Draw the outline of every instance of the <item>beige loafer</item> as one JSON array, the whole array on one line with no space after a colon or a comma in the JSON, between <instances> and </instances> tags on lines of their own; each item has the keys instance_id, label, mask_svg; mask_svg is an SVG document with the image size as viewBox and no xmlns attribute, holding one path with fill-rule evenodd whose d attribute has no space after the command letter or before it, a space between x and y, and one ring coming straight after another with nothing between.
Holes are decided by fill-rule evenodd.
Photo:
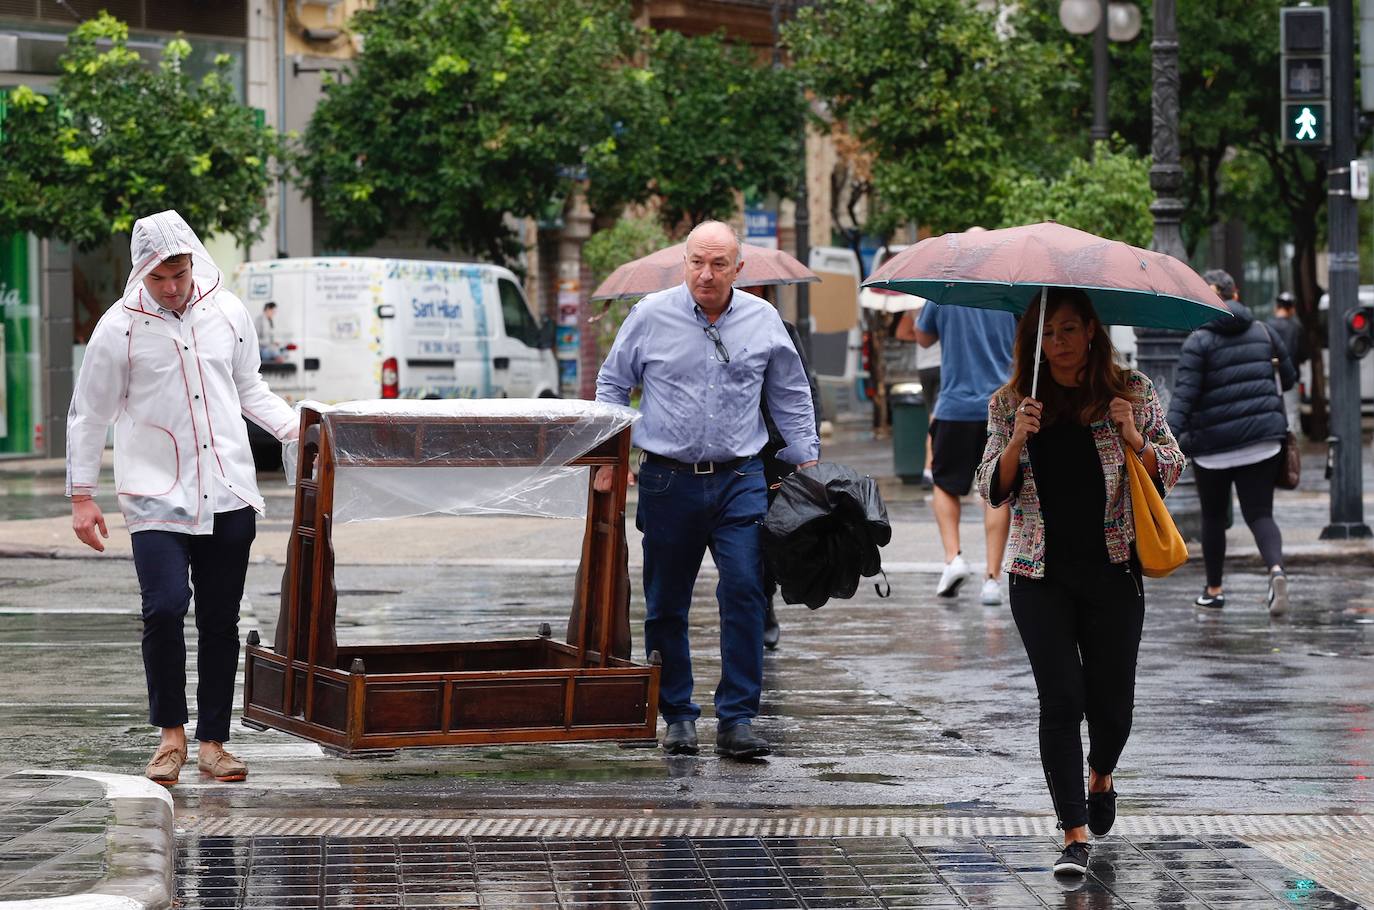
<instances>
[{"instance_id":1,"label":"beige loafer","mask_svg":"<svg viewBox=\"0 0 1374 910\"><path fill-rule=\"evenodd\" d=\"M178 782L180 770L187 759L187 752L183 749L172 747L159 748L145 768L145 776L153 782L170 787Z\"/></svg>"},{"instance_id":2,"label":"beige loafer","mask_svg":"<svg viewBox=\"0 0 1374 910\"><path fill-rule=\"evenodd\" d=\"M207 759L203 752L198 755L198 767L200 771L210 775L220 782L235 782L244 780L247 775L247 766L243 761L225 749L221 748L212 759Z\"/></svg>"}]
</instances>

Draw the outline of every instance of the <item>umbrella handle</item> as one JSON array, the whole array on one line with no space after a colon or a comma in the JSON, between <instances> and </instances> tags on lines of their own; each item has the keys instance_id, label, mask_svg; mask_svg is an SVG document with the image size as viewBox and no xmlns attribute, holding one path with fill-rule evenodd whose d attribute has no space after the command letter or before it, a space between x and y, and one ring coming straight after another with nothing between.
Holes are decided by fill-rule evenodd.
<instances>
[{"instance_id":1,"label":"umbrella handle","mask_svg":"<svg viewBox=\"0 0 1374 910\"><path fill-rule=\"evenodd\" d=\"M1042 349L1043 331L1046 313L1046 306L1048 291L1048 285L1042 287L1038 319L1039 324L1036 336L1035 354L1032 383L1031 398L1038 400L1038 388L1039 368L1041 360Z\"/></svg>"}]
</instances>

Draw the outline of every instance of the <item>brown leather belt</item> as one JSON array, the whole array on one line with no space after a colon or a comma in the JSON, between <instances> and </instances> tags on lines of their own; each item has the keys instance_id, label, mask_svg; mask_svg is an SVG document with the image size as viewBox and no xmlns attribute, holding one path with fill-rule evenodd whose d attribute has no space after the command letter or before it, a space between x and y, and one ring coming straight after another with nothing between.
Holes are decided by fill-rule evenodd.
<instances>
[{"instance_id":1,"label":"brown leather belt","mask_svg":"<svg viewBox=\"0 0 1374 910\"><path fill-rule=\"evenodd\" d=\"M703 462L687 463L646 451L643 456L645 461L675 470L701 475L710 474L734 469L747 462L754 456L744 456L720 462Z\"/></svg>"}]
</instances>

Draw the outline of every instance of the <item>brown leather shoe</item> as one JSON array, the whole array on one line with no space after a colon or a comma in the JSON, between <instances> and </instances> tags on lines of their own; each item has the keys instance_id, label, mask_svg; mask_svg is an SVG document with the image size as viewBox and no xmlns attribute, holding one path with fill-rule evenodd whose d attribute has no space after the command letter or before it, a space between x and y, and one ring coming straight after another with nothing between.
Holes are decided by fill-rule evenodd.
<instances>
[{"instance_id":1,"label":"brown leather shoe","mask_svg":"<svg viewBox=\"0 0 1374 910\"><path fill-rule=\"evenodd\" d=\"M183 748L171 747L160 747L145 768L145 776L153 782L169 787L178 782L181 768L187 759L187 751Z\"/></svg>"},{"instance_id":2,"label":"brown leather shoe","mask_svg":"<svg viewBox=\"0 0 1374 910\"><path fill-rule=\"evenodd\" d=\"M203 751L198 756L198 767L200 771L211 775L219 782L234 782L243 781L247 775L247 766L243 761L225 749L221 748L212 759L208 759Z\"/></svg>"}]
</instances>

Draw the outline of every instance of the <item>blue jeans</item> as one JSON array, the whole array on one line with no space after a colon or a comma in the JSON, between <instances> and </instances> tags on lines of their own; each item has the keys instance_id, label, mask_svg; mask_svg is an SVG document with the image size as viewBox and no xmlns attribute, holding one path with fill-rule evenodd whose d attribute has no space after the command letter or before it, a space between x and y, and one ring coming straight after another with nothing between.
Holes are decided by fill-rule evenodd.
<instances>
[{"instance_id":1,"label":"blue jeans","mask_svg":"<svg viewBox=\"0 0 1374 910\"><path fill-rule=\"evenodd\" d=\"M751 722L760 709L763 665L763 625L766 603L760 526L768 507L762 461L755 456L734 469L700 475L645 461L639 474L636 525L643 533L644 583L647 611L644 634L646 653L659 652L662 659L658 708L666 723L698 719L702 711L692 700L693 680L689 638L688 615L695 581L708 546L720 574L716 592L721 626L722 677L715 694L715 709L720 731Z\"/></svg>"},{"instance_id":2,"label":"blue jeans","mask_svg":"<svg viewBox=\"0 0 1374 910\"><path fill-rule=\"evenodd\" d=\"M197 633L197 724L194 738L201 741L228 742L239 650L238 623L250 548L255 536L255 511L250 508L216 514L212 535L198 535L156 530L134 532L131 536L133 555L142 595L142 651L149 698L150 724L162 728L182 726L187 722L186 657L183 622L191 601L193 584Z\"/></svg>"}]
</instances>

